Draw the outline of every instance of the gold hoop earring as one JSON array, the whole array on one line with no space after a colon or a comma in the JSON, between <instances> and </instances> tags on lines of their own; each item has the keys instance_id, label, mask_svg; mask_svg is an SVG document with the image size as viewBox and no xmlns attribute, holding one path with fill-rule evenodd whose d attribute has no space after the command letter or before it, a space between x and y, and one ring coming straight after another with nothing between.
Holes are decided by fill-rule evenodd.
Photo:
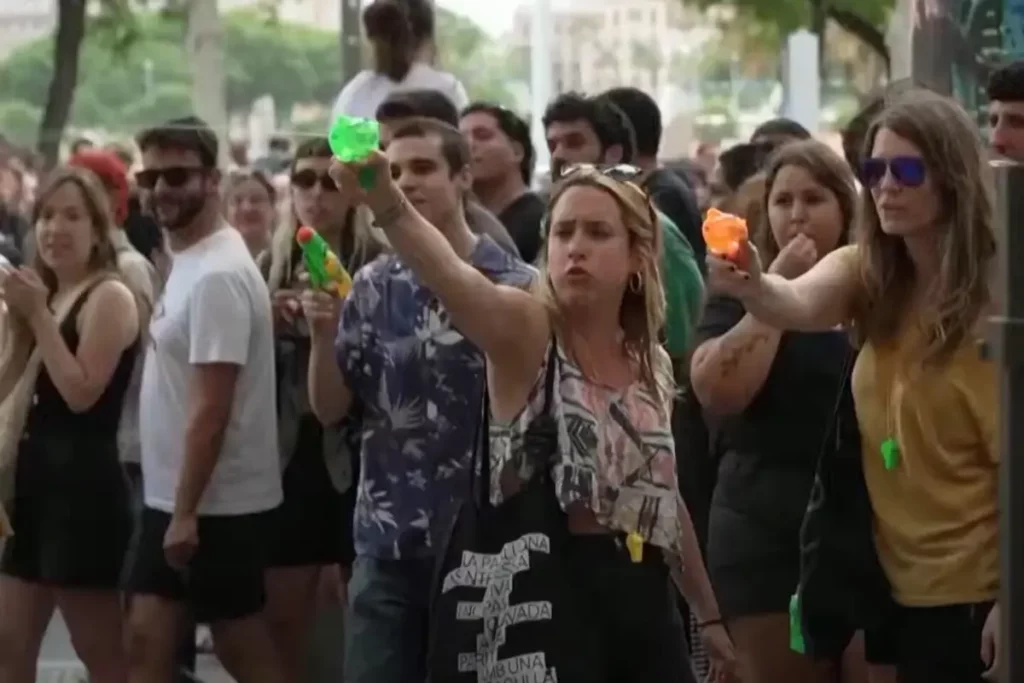
<instances>
[{"instance_id":1,"label":"gold hoop earring","mask_svg":"<svg viewBox=\"0 0 1024 683\"><path fill-rule=\"evenodd\" d=\"M628 287L629 291L635 294L640 294L643 289L643 277L639 271L638 271L631 274L628 283Z\"/></svg>"}]
</instances>

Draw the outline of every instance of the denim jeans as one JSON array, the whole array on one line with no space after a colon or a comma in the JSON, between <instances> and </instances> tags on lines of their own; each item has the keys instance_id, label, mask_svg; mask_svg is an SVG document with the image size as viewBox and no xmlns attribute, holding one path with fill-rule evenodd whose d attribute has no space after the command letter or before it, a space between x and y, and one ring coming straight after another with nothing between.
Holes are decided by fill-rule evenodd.
<instances>
[{"instance_id":1,"label":"denim jeans","mask_svg":"<svg viewBox=\"0 0 1024 683\"><path fill-rule=\"evenodd\" d=\"M434 559L383 560L359 555L354 562L348 588L349 599L345 633L344 683L421 683L426 679L425 663L428 639L428 614L434 569Z\"/></svg>"}]
</instances>

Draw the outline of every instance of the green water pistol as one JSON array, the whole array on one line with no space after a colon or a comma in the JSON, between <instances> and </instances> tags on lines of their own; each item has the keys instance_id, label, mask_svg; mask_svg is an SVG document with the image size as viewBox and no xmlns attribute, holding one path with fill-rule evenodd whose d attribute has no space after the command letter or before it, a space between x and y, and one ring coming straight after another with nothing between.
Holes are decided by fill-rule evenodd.
<instances>
[{"instance_id":1,"label":"green water pistol","mask_svg":"<svg viewBox=\"0 0 1024 683\"><path fill-rule=\"evenodd\" d=\"M310 283L315 287L333 293L340 298L346 296L352 288L352 280L338 258L329 247L327 243L316 231L309 227L303 226L296 232L296 239L302 250L304 263L310 278Z\"/></svg>"},{"instance_id":2,"label":"green water pistol","mask_svg":"<svg viewBox=\"0 0 1024 683\"><path fill-rule=\"evenodd\" d=\"M336 158L345 163L359 162L367 159L380 145L380 131L378 121L341 115L335 119L328 134L328 140L331 151ZM368 190L374 186L376 178L375 170L366 166L359 173L358 178L361 188Z\"/></svg>"}]
</instances>

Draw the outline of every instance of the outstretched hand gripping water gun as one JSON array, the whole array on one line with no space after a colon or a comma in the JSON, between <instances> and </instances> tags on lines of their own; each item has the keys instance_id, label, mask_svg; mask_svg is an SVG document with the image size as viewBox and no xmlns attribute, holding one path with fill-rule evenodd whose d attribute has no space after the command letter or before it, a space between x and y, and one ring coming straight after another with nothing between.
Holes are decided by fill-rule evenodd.
<instances>
[{"instance_id":1,"label":"outstretched hand gripping water gun","mask_svg":"<svg viewBox=\"0 0 1024 683\"><path fill-rule=\"evenodd\" d=\"M717 256L731 260L736 260L740 253L740 248L748 238L748 228L745 220L737 216L723 212L714 208L709 208L702 226L702 232L708 251Z\"/></svg>"},{"instance_id":2,"label":"outstretched hand gripping water gun","mask_svg":"<svg viewBox=\"0 0 1024 683\"><path fill-rule=\"evenodd\" d=\"M352 280L338 258L329 247L327 243L316 231L309 227L303 226L296 232L296 239L302 250L304 263L309 274L311 284L315 287L333 293L340 298L346 296L352 288Z\"/></svg>"},{"instance_id":3,"label":"outstretched hand gripping water gun","mask_svg":"<svg viewBox=\"0 0 1024 683\"><path fill-rule=\"evenodd\" d=\"M328 134L328 140L330 148L335 157L345 163L359 162L368 159L372 152L378 148L380 143L379 124L374 120L340 115L335 119ZM367 191L374 186L376 178L375 169L364 166L358 174L359 185Z\"/></svg>"}]
</instances>

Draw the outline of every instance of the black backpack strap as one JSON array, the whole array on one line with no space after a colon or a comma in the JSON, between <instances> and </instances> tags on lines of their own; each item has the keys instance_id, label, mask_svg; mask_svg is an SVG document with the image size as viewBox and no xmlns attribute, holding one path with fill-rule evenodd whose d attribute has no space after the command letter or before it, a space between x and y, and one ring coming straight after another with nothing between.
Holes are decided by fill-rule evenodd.
<instances>
[{"instance_id":1,"label":"black backpack strap","mask_svg":"<svg viewBox=\"0 0 1024 683\"><path fill-rule=\"evenodd\" d=\"M851 347L845 357L832 412L819 451L815 469L819 472L822 458L831 451L828 447L830 439L838 439L840 428L839 419L843 400L851 377L854 364L858 354L858 350Z\"/></svg>"},{"instance_id":2,"label":"black backpack strap","mask_svg":"<svg viewBox=\"0 0 1024 683\"><path fill-rule=\"evenodd\" d=\"M478 419L474 451L471 463L471 485L470 498L481 508L490 507L491 457L489 431L489 413L490 409L488 385L485 373L485 378L481 400L481 409ZM559 367L557 340L552 335L546 361L544 391L544 407L541 415L550 417L553 409L554 393Z\"/></svg>"}]
</instances>

